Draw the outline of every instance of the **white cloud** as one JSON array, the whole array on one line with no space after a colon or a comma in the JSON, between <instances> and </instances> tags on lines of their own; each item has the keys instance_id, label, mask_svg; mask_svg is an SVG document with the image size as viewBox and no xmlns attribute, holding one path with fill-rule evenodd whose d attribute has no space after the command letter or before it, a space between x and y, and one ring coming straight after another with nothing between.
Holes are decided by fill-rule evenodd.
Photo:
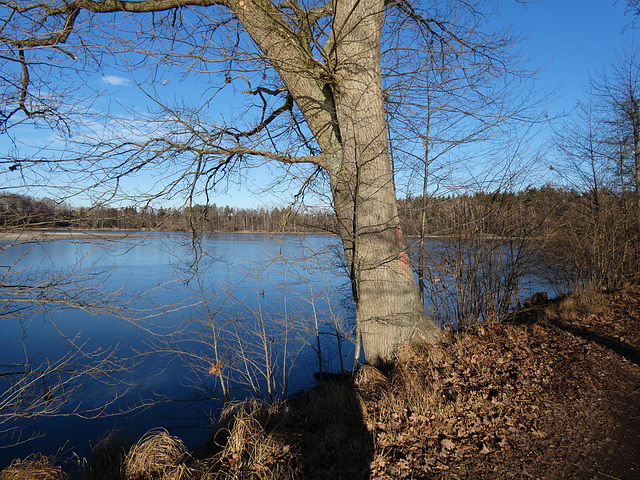
<instances>
[{"instance_id":1,"label":"white cloud","mask_svg":"<svg viewBox=\"0 0 640 480\"><path fill-rule=\"evenodd\" d=\"M106 75L102 77L103 82L104 82L110 85L117 86L129 86L131 82L128 78L110 75Z\"/></svg>"}]
</instances>

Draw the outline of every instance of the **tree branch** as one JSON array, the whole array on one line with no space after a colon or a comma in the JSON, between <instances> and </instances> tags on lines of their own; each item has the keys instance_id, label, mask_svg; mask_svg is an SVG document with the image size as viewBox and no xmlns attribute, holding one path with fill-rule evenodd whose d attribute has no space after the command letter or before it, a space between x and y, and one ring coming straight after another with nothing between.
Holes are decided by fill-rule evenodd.
<instances>
[{"instance_id":1,"label":"tree branch","mask_svg":"<svg viewBox=\"0 0 640 480\"><path fill-rule=\"evenodd\" d=\"M233 135L237 140L242 137L249 137L259 132L265 128L277 118L278 116L286 111L291 111L293 108L293 97L290 92L287 92L285 101L283 105L272 112L267 119L263 119L259 124L249 131ZM263 113L266 106L266 102L262 96L261 92L264 91L271 94L275 94L279 93L260 87L254 92L249 93L258 93L263 100L264 104Z\"/></svg>"},{"instance_id":2,"label":"tree branch","mask_svg":"<svg viewBox=\"0 0 640 480\"><path fill-rule=\"evenodd\" d=\"M236 155L247 155L258 156L285 163L309 163L317 165L324 168L327 160L326 155L322 154L302 156L293 156L285 154L280 154L268 151L243 147L237 147L222 149L220 153L224 153Z\"/></svg>"}]
</instances>

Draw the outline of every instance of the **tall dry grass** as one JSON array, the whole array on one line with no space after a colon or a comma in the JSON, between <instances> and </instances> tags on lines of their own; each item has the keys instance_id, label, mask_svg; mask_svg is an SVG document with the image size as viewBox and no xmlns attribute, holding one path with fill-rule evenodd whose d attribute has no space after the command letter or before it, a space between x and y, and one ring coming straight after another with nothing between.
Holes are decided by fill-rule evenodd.
<instances>
[{"instance_id":1,"label":"tall dry grass","mask_svg":"<svg viewBox=\"0 0 640 480\"><path fill-rule=\"evenodd\" d=\"M574 320L592 315L597 315L605 312L608 306L606 297L600 290L592 289L587 289L578 291L560 297L546 306L543 311L544 318L548 320L556 320L560 319L569 320Z\"/></svg>"},{"instance_id":2,"label":"tall dry grass","mask_svg":"<svg viewBox=\"0 0 640 480\"><path fill-rule=\"evenodd\" d=\"M138 443L131 448L125 457L124 464L124 472L126 480L180 480L192 478L193 471L186 464L190 457L184 443L179 438L172 436L164 429L156 429L150 431L142 437Z\"/></svg>"},{"instance_id":3,"label":"tall dry grass","mask_svg":"<svg viewBox=\"0 0 640 480\"><path fill-rule=\"evenodd\" d=\"M69 476L63 472L61 467L55 465L56 459L50 456L44 456L40 454L34 454L22 459L17 459L13 461L9 467L7 467L0 472L0 480L69 480Z\"/></svg>"},{"instance_id":4,"label":"tall dry grass","mask_svg":"<svg viewBox=\"0 0 640 480\"><path fill-rule=\"evenodd\" d=\"M295 395L286 402L271 404L250 400L228 407L223 415L202 462L206 467L206 478L225 479L248 478L267 479L332 478L346 478L353 479L366 478L369 463L373 457L373 440L364 422L362 401L352 381L323 383L311 390Z\"/></svg>"},{"instance_id":5,"label":"tall dry grass","mask_svg":"<svg viewBox=\"0 0 640 480\"><path fill-rule=\"evenodd\" d=\"M269 466L274 463L277 456L289 454L291 448L286 439L286 434L290 420L290 414L286 403L266 404L254 398L240 403L232 404L226 407L221 416L216 433L212 438L212 447L220 449L215 456L222 472L226 470L237 473L247 470L266 475L258 478L270 478ZM284 476L286 472L278 472Z\"/></svg>"},{"instance_id":6,"label":"tall dry grass","mask_svg":"<svg viewBox=\"0 0 640 480\"><path fill-rule=\"evenodd\" d=\"M374 401L377 406L374 419L368 416L366 420L370 426L378 422L388 423L408 414L407 412L424 415L445 409L451 400L446 393L447 389L443 386L452 366L446 362L445 345L433 345L415 348L407 345L398 349L393 368L387 377L369 366L369 371L363 370L366 374L360 373L356 379L356 385L359 391L369 402Z\"/></svg>"},{"instance_id":7,"label":"tall dry grass","mask_svg":"<svg viewBox=\"0 0 640 480\"><path fill-rule=\"evenodd\" d=\"M123 476L123 467L124 457L128 449L125 441L120 435L118 431L111 430L98 440L91 448L91 454L88 462L83 461L81 467L83 480L121 480Z\"/></svg>"}]
</instances>

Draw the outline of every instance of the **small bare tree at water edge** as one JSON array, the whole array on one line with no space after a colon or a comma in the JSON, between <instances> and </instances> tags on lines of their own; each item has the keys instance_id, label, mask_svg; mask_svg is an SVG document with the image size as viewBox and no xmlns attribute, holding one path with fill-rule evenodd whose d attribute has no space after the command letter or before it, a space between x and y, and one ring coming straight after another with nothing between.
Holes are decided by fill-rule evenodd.
<instances>
[{"instance_id":1,"label":"small bare tree at water edge","mask_svg":"<svg viewBox=\"0 0 640 480\"><path fill-rule=\"evenodd\" d=\"M273 402L286 396L289 376L303 343L298 323L289 310L288 296L291 295L287 282L270 280L268 270L273 274L273 262L269 260L261 261L229 256L218 258L207 252L206 237L199 237L194 244L198 252L194 260L186 262L191 272L187 290L194 296L194 306L182 327L171 334L157 335L150 348L158 353L179 357L189 370L184 380L193 387L196 398L221 400L227 402L247 394Z\"/></svg>"},{"instance_id":2,"label":"small bare tree at water edge","mask_svg":"<svg viewBox=\"0 0 640 480\"><path fill-rule=\"evenodd\" d=\"M343 269L337 264L344 259L339 254L337 259L334 243L329 243L319 249L314 247L306 237L291 236L286 239L286 253L282 247L274 257L274 261L281 262L288 273L288 277L292 283L304 287L292 289L290 295L298 299L289 309L297 317L300 331L304 336L306 342L315 352L317 359L317 374L321 378L327 373L346 374L345 362L350 355L345 347L345 341L352 344L355 340L351 327L347 321L350 313L339 303L349 289L347 275L341 276Z\"/></svg>"},{"instance_id":3,"label":"small bare tree at water edge","mask_svg":"<svg viewBox=\"0 0 640 480\"><path fill-rule=\"evenodd\" d=\"M535 272L544 220L537 217L534 211L527 206L523 195L506 192L485 193L480 192L473 195L462 195L441 201L433 210L437 218L433 223L440 228L434 236L424 240L424 255L427 267L424 271L424 293L427 306L431 308L433 317L443 326L453 328L467 328L479 322L497 320L520 304L522 293L521 282L524 276Z\"/></svg>"},{"instance_id":4,"label":"small bare tree at water edge","mask_svg":"<svg viewBox=\"0 0 640 480\"><path fill-rule=\"evenodd\" d=\"M260 259L250 259L251 249L246 249L244 258L226 255L224 259L215 257L215 250L209 254L205 236L198 239L199 251L194 262L187 262L192 269L188 286L193 298L194 307L182 327L169 334L156 335L150 346L151 351L178 357L188 370L185 381L193 387L199 399L218 399L226 402L248 394L273 402L288 396L292 374L296 376L298 389L308 384L312 372L345 371L344 361L349 349L345 348L345 340L349 340L343 308L337 305L336 280L332 280L325 264L334 261L333 248L314 250L308 237L292 236L260 236ZM325 237L323 241L333 247L333 241Z\"/></svg>"},{"instance_id":5,"label":"small bare tree at water edge","mask_svg":"<svg viewBox=\"0 0 640 480\"><path fill-rule=\"evenodd\" d=\"M248 304L244 299L236 301L231 311L237 311L237 306L244 310L244 314L235 314L231 324L232 330L231 335L233 343L237 348L234 360L239 384L249 385L253 394L272 402L283 399L287 396L290 375L302 346L301 339L286 311L279 315L265 311L264 295L262 289L256 291L256 299Z\"/></svg>"},{"instance_id":6,"label":"small bare tree at water edge","mask_svg":"<svg viewBox=\"0 0 640 480\"><path fill-rule=\"evenodd\" d=\"M611 67L610 73L597 75L592 79L587 99L579 104L557 133L556 142L560 159L555 168L564 192L562 214L558 219L559 229L549 247L549 255L558 265L549 271L567 282L570 288L583 287L602 289L616 289L640 281L640 54L636 48L623 53Z\"/></svg>"}]
</instances>

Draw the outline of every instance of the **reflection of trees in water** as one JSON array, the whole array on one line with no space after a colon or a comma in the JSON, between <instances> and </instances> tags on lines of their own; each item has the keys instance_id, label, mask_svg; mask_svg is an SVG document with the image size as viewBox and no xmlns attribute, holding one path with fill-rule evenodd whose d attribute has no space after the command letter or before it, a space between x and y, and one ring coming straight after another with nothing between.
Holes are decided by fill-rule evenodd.
<instances>
[{"instance_id":1,"label":"reflection of trees in water","mask_svg":"<svg viewBox=\"0 0 640 480\"><path fill-rule=\"evenodd\" d=\"M180 357L189 367L190 384L198 389L201 398L221 397L226 400L248 394L274 401L286 397L290 391L308 385L311 371L343 371L353 349L344 345L351 337L350 316L339 303L344 281L332 265L336 263L333 246L337 242L333 237L301 236L270 237L263 236L255 252L250 252L251 244L245 245L244 258L234 258L233 254L217 252L220 256L214 259L205 253L217 242L208 243L206 236L199 245L198 262L190 264L193 271L189 286L198 301L191 313L192 320L172 336L156 337L154 343L159 352Z\"/></svg>"},{"instance_id":2,"label":"reflection of trees in water","mask_svg":"<svg viewBox=\"0 0 640 480\"><path fill-rule=\"evenodd\" d=\"M101 336L104 327L95 327L100 322L112 325L129 323L143 328L145 321L161 312L151 299L169 285L158 283L140 291L129 285L126 269L107 264L106 258L115 252L112 242L96 240L52 242L24 241L3 242L0 254L2 273L0 279L0 318L2 322L4 346L0 370L0 434L3 445L21 444L40 435L38 429L22 432L23 423L31 419L71 416L90 419L117 414L130 413L149 406L154 400L138 398L132 402L129 391L136 383L128 383L127 378L141 360L122 347L117 333L110 331ZM120 246L120 254L133 246L123 242ZM175 302L170 308L179 309L185 305ZM105 393L96 398L95 391ZM104 392L101 385L108 386Z\"/></svg>"}]
</instances>

